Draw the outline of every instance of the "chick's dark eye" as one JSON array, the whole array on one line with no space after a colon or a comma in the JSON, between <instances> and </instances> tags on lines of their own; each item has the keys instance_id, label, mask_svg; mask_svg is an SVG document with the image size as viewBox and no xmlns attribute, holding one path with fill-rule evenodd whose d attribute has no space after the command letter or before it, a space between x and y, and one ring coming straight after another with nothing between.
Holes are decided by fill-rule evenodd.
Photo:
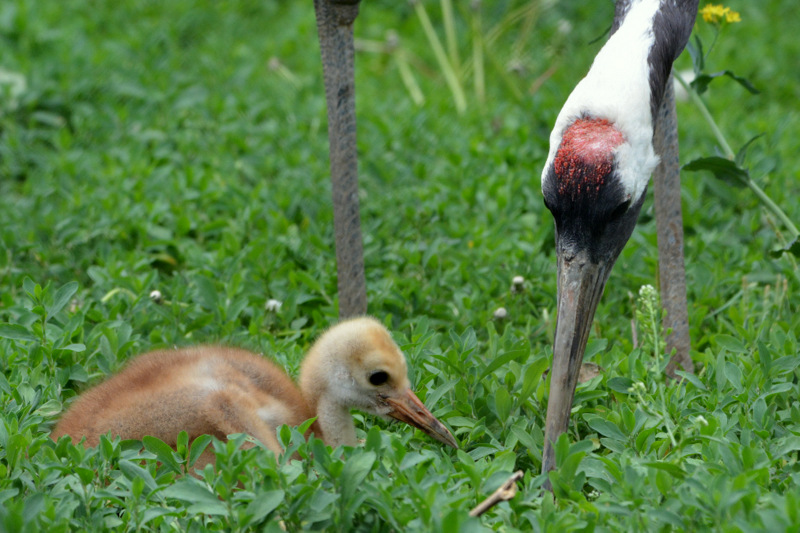
<instances>
[{"instance_id":1,"label":"chick's dark eye","mask_svg":"<svg viewBox=\"0 0 800 533\"><path fill-rule=\"evenodd\" d=\"M384 371L379 370L371 373L368 378L370 383L375 386L380 386L387 382L389 377L388 373Z\"/></svg>"}]
</instances>

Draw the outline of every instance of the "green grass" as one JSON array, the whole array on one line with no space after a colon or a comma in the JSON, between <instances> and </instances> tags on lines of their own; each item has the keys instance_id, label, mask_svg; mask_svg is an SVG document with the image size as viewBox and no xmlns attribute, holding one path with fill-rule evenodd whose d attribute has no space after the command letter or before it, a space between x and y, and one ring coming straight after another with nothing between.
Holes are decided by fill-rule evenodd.
<instances>
[{"instance_id":1,"label":"green grass","mask_svg":"<svg viewBox=\"0 0 800 533\"><path fill-rule=\"evenodd\" d=\"M49 440L49 430L69 400L140 352L159 347L219 341L266 352L295 375L303 352L321 331L336 320L337 307L324 102L314 16L309 2L238 0L214 6L197 1L90 3L12 0L0 4L0 73L20 74L25 84L0 84L0 118L0 530L272 530L333 530L335 524L361 531L794 530L800 522L799 273L795 258L769 254L782 245L781 227L746 188L735 188L706 174L686 173L683 190L691 330L697 373L682 386L665 385L653 361L647 320L635 324L642 347L634 348L631 329L641 285L658 285L655 228L650 197L633 237L617 263L598 311L586 358L602 366L602 375L579 387L569 432L557 447L556 499L542 492L540 471L556 293L552 218L541 202L539 178L552 125L567 94L586 71L612 16L612 3L543 3L527 18L508 19L522 1L483 2L482 29L503 28L484 51L485 103L475 91L471 11L455 1L455 36L466 106L461 115L414 8L404 3L364 0L355 31L360 40L381 41L394 30L425 103L415 105L393 54L362 52L356 57L362 206L370 313L389 325L409 360L414 388L432 411L454 431L462 449L450 451L410 428L355 414L363 447L332 452L284 427L280 438L307 461L276 460L269 452L217 442L219 474L207 469L200 480L181 476L197 453L184 445L174 452L157 442L105 441L94 450ZM797 222L800 130L795 3L733 4L744 20L728 28L709 59L709 71L730 69L751 79L763 93L755 98L733 83L717 80L703 97L735 150L760 132L747 157L753 179ZM678 102L683 162L715 153L714 137L690 102ZM515 499L476 519L466 514L517 468L527 471ZM439 2L424 3L434 29L449 50ZM514 275L525 276L524 292L509 290ZM284 302L278 314L264 309L270 297ZM492 318L501 305L509 311L505 321ZM149 298L153 289L164 294L161 305Z\"/></svg>"}]
</instances>

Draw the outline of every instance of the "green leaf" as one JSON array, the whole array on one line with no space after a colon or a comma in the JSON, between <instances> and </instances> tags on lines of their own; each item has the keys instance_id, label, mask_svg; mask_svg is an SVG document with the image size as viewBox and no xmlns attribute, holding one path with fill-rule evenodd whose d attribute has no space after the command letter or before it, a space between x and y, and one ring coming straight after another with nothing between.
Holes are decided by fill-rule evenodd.
<instances>
[{"instance_id":1,"label":"green leaf","mask_svg":"<svg viewBox=\"0 0 800 533\"><path fill-rule=\"evenodd\" d=\"M40 298L41 292L41 286L35 283L31 278L26 276L23 282L23 290L29 297L31 303L35 303Z\"/></svg>"},{"instance_id":2,"label":"green leaf","mask_svg":"<svg viewBox=\"0 0 800 533\"><path fill-rule=\"evenodd\" d=\"M193 440L190 446L188 461L188 467L192 468L213 439L212 436L204 434L199 436Z\"/></svg>"},{"instance_id":3,"label":"green leaf","mask_svg":"<svg viewBox=\"0 0 800 533\"><path fill-rule=\"evenodd\" d=\"M74 364L69 369L69 380L83 383L87 382L89 378L85 368L78 364Z\"/></svg>"},{"instance_id":4,"label":"green leaf","mask_svg":"<svg viewBox=\"0 0 800 533\"><path fill-rule=\"evenodd\" d=\"M328 509L339 499L339 494L329 492L319 489L315 490L309 501L308 506L309 512L306 517L308 520L313 522L328 519L332 516L332 509Z\"/></svg>"},{"instance_id":5,"label":"green leaf","mask_svg":"<svg viewBox=\"0 0 800 533\"><path fill-rule=\"evenodd\" d=\"M769 376L771 368L772 362L772 355L770 349L761 340L757 341L757 345L759 357L759 361L762 367L764 376Z\"/></svg>"},{"instance_id":6,"label":"green leaf","mask_svg":"<svg viewBox=\"0 0 800 533\"><path fill-rule=\"evenodd\" d=\"M514 350L511 350L493 359L482 372L478 379L479 382L499 368L504 366L511 361L516 360L522 357L526 357L530 355L530 349L518 349Z\"/></svg>"},{"instance_id":7,"label":"green leaf","mask_svg":"<svg viewBox=\"0 0 800 533\"><path fill-rule=\"evenodd\" d=\"M7 488L9 489L0 490L0 504L11 498L15 497L19 493L19 489L15 488Z\"/></svg>"},{"instance_id":8,"label":"green leaf","mask_svg":"<svg viewBox=\"0 0 800 533\"><path fill-rule=\"evenodd\" d=\"M747 151L751 144L756 140L764 135L764 132L754 136L745 143L739 150L736 155L734 160L737 165L741 167L744 163L746 156Z\"/></svg>"},{"instance_id":9,"label":"green leaf","mask_svg":"<svg viewBox=\"0 0 800 533\"><path fill-rule=\"evenodd\" d=\"M307 288L317 295L322 296L325 294L324 289L321 283L307 272L302 270L294 270L289 278L293 281L298 281Z\"/></svg>"},{"instance_id":10,"label":"green leaf","mask_svg":"<svg viewBox=\"0 0 800 533\"><path fill-rule=\"evenodd\" d=\"M630 389L633 384L633 380L629 378L625 377L615 377L607 380L607 386L612 390L619 393L628 394Z\"/></svg>"},{"instance_id":11,"label":"green leaf","mask_svg":"<svg viewBox=\"0 0 800 533\"><path fill-rule=\"evenodd\" d=\"M25 500L25 504L23 518L26 523L35 523L37 516L44 510L46 501L45 500L45 493L39 492L28 496Z\"/></svg>"},{"instance_id":12,"label":"green leaf","mask_svg":"<svg viewBox=\"0 0 800 533\"><path fill-rule=\"evenodd\" d=\"M727 379L725 373L725 350L720 350L717 356L716 362L714 367L716 371L716 389L722 391L727 382Z\"/></svg>"},{"instance_id":13,"label":"green leaf","mask_svg":"<svg viewBox=\"0 0 800 533\"><path fill-rule=\"evenodd\" d=\"M79 287L78 281L72 281L59 288L55 294L53 304L47 308L47 318L48 320L59 313L67 304L77 291Z\"/></svg>"},{"instance_id":14,"label":"green leaf","mask_svg":"<svg viewBox=\"0 0 800 533\"><path fill-rule=\"evenodd\" d=\"M585 440L578 441L570 445L570 454L576 453L580 452L585 454L590 452L595 448L595 444L592 440L588 439L583 439Z\"/></svg>"},{"instance_id":15,"label":"green leaf","mask_svg":"<svg viewBox=\"0 0 800 533\"><path fill-rule=\"evenodd\" d=\"M716 178L736 186L745 186L749 179L749 175L747 171L739 167L735 162L725 158L716 156L702 158L696 159L683 166L683 170L694 171L711 171Z\"/></svg>"},{"instance_id":16,"label":"green leaf","mask_svg":"<svg viewBox=\"0 0 800 533\"><path fill-rule=\"evenodd\" d=\"M119 468L127 477L133 480L137 479L141 479L150 490L156 489L157 484L148 470L126 459L119 460Z\"/></svg>"},{"instance_id":17,"label":"green leaf","mask_svg":"<svg viewBox=\"0 0 800 533\"><path fill-rule=\"evenodd\" d=\"M703 383L695 374L678 370L677 369L675 374L685 379L691 383L697 388L702 391L706 391L707 387Z\"/></svg>"},{"instance_id":18,"label":"green leaf","mask_svg":"<svg viewBox=\"0 0 800 533\"><path fill-rule=\"evenodd\" d=\"M352 456L346 461L340 478L342 486L342 494L345 499L350 499L355 491L359 489L360 484L362 483L369 473L376 460L376 452L368 451L358 455Z\"/></svg>"},{"instance_id":19,"label":"green leaf","mask_svg":"<svg viewBox=\"0 0 800 533\"><path fill-rule=\"evenodd\" d=\"M306 433L317 420L317 417L312 417L301 424L297 426L297 431L302 434L305 435Z\"/></svg>"},{"instance_id":20,"label":"green leaf","mask_svg":"<svg viewBox=\"0 0 800 533\"><path fill-rule=\"evenodd\" d=\"M101 452L101 456L106 460L111 460L114 456L115 447L113 441L109 439L106 435L101 435L98 447Z\"/></svg>"},{"instance_id":21,"label":"green leaf","mask_svg":"<svg viewBox=\"0 0 800 533\"><path fill-rule=\"evenodd\" d=\"M145 436L141 439L145 448L156 456L159 461L177 473L181 473L182 472L180 464L175 458L173 449L161 440L151 436Z\"/></svg>"},{"instance_id":22,"label":"green leaf","mask_svg":"<svg viewBox=\"0 0 800 533\"><path fill-rule=\"evenodd\" d=\"M570 447L569 438L567 433L562 433L557 439L553 447L555 452L556 462L558 466L562 465L566 460L569 455Z\"/></svg>"},{"instance_id":23,"label":"green leaf","mask_svg":"<svg viewBox=\"0 0 800 533\"><path fill-rule=\"evenodd\" d=\"M165 488L160 494L164 497L183 501L189 503L207 502L218 501L217 496L210 491L202 482L194 478L188 476L177 481L173 484Z\"/></svg>"},{"instance_id":24,"label":"green leaf","mask_svg":"<svg viewBox=\"0 0 800 533\"><path fill-rule=\"evenodd\" d=\"M378 425L373 425L367 433L366 440L364 448L367 450L377 451L381 448L382 438L381 431Z\"/></svg>"},{"instance_id":25,"label":"green leaf","mask_svg":"<svg viewBox=\"0 0 800 533\"><path fill-rule=\"evenodd\" d=\"M460 449L456 453L462 468L476 487L480 485L481 479L481 474L476 467L475 460L467 453Z\"/></svg>"},{"instance_id":26,"label":"green leaf","mask_svg":"<svg viewBox=\"0 0 800 533\"><path fill-rule=\"evenodd\" d=\"M789 252L796 257L800 257L800 237L797 237L784 249Z\"/></svg>"},{"instance_id":27,"label":"green leaf","mask_svg":"<svg viewBox=\"0 0 800 533\"><path fill-rule=\"evenodd\" d=\"M515 426L510 427L510 433L514 435L519 441L522 445L529 449L533 449L537 447L535 440L531 436L529 432Z\"/></svg>"},{"instance_id":28,"label":"green leaf","mask_svg":"<svg viewBox=\"0 0 800 533\"><path fill-rule=\"evenodd\" d=\"M199 276L195 279L196 291L197 297L201 306L206 309L212 311L216 311L218 304L218 291L213 281L205 276Z\"/></svg>"},{"instance_id":29,"label":"green leaf","mask_svg":"<svg viewBox=\"0 0 800 533\"><path fill-rule=\"evenodd\" d=\"M4 323L5 324L0 324L0 338L4 338L13 340L34 341L38 340L36 336L34 335L27 329L20 325Z\"/></svg>"},{"instance_id":30,"label":"green leaf","mask_svg":"<svg viewBox=\"0 0 800 533\"><path fill-rule=\"evenodd\" d=\"M591 418L586 421L590 427L601 435L616 440L624 442L627 441L627 436L621 431L617 425L607 420L600 418Z\"/></svg>"},{"instance_id":31,"label":"green leaf","mask_svg":"<svg viewBox=\"0 0 800 533\"><path fill-rule=\"evenodd\" d=\"M678 514L669 510L661 508L662 509L653 509L648 513L651 513L652 517L662 523L672 525L677 530L685 530L686 525Z\"/></svg>"},{"instance_id":32,"label":"green leaf","mask_svg":"<svg viewBox=\"0 0 800 533\"><path fill-rule=\"evenodd\" d=\"M757 428L763 428L765 419L765 415L767 411L767 406L765 401L762 396L756 400L752 405L753 419L755 422Z\"/></svg>"},{"instance_id":33,"label":"green leaf","mask_svg":"<svg viewBox=\"0 0 800 533\"><path fill-rule=\"evenodd\" d=\"M138 526L142 526L146 524L152 520L159 517L169 515L174 516L178 514L175 510L167 508L154 507L150 507L145 509L142 520L138 524Z\"/></svg>"},{"instance_id":34,"label":"green leaf","mask_svg":"<svg viewBox=\"0 0 800 533\"><path fill-rule=\"evenodd\" d=\"M737 75L728 69L710 74L699 74L690 84L696 91L699 95L703 93L707 90L708 86L713 80L723 76L727 76L737 82L752 94L760 94L760 92L750 81L743 77Z\"/></svg>"},{"instance_id":35,"label":"green leaf","mask_svg":"<svg viewBox=\"0 0 800 533\"><path fill-rule=\"evenodd\" d=\"M585 350L583 360L584 362L589 361L596 355L606 349L608 345L608 339L591 339L587 342L587 346Z\"/></svg>"},{"instance_id":36,"label":"green leaf","mask_svg":"<svg viewBox=\"0 0 800 533\"><path fill-rule=\"evenodd\" d=\"M800 355L789 355L778 358L772 362L772 369L775 375L780 375L794 370L800 363Z\"/></svg>"},{"instance_id":37,"label":"green leaf","mask_svg":"<svg viewBox=\"0 0 800 533\"><path fill-rule=\"evenodd\" d=\"M85 345L80 343L73 343L66 346L60 348L61 350L70 351L77 353L81 353L85 351L86 349Z\"/></svg>"},{"instance_id":38,"label":"green leaf","mask_svg":"<svg viewBox=\"0 0 800 533\"><path fill-rule=\"evenodd\" d=\"M455 416L447 419L448 424L452 427L463 427L474 428L478 422L474 419L460 416Z\"/></svg>"},{"instance_id":39,"label":"green leaf","mask_svg":"<svg viewBox=\"0 0 800 533\"><path fill-rule=\"evenodd\" d=\"M10 384L4 374L0 372L0 391L10 395L12 393ZM3 424L0 424L0 431L3 431Z\"/></svg>"},{"instance_id":40,"label":"green leaf","mask_svg":"<svg viewBox=\"0 0 800 533\"><path fill-rule=\"evenodd\" d=\"M800 257L800 235L784 246L770 251L770 255L774 258L779 258L785 253L789 253L796 257Z\"/></svg>"},{"instance_id":41,"label":"green leaf","mask_svg":"<svg viewBox=\"0 0 800 533\"><path fill-rule=\"evenodd\" d=\"M694 33L694 39L689 41L687 44L687 50L688 50L692 61L693 69L695 76L701 75L705 67L704 59L705 59L702 42L698 34Z\"/></svg>"},{"instance_id":42,"label":"green leaf","mask_svg":"<svg viewBox=\"0 0 800 533\"><path fill-rule=\"evenodd\" d=\"M251 523L257 523L262 521L267 515L275 510L283 502L285 495L284 490L272 490L258 493L254 500L249 503L245 511L252 516Z\"/></svg>"},{"instance_id":43,"label":"green leaf","mask_svg":"<svg viewBox=\"0 0 800 533\"><path fill-rule=\"evenodd\" d=\"M679 466L675 464L664 461L654 461L643 463L648 467L664 471L671 475L673 477L681 480L686 477L686 472Z\"/></svg>"},{"instance_id":44,"label":"green leaf","mask_svg":"<svg viewBox=\"0 0 800 533\"><path fill-rule=\"evenodd\" d=\"M542 378L544 371L548 366L549 363L546 357L541 357L530 364L525 372L521 391L517 400L521 403L526 401L536 389Z\"/></svg>"},{"instance_id":45,"label":"green leaf","mask_svg":"<svg viewBox=\"0 0 800 533\"><path fill-rule=\"evenodd\" d=\"M187 476L177 481L163 490L160 494L167 498L176 499L191 504L187 511L192 514L226 515L228 511L224 503L201 482L194 478Z\"/></svg>"},{"instance_id":46,"label":"green leaf","mask_svg":"<svg viewBox=\"0 0 800 533\"><path fill-rule=\"evenodd\" d=\"M743 388L742 380L743 378L741 370L739 366L735 363L730 361L725 361L725 373L727 377L729 382L733 385L737 392L741 392Z\"/></svg>"},{"instance_id":47,"label":"green leaf","mask_svg":"<svg viewBox=\"0 0 800 533\"><path fill-rule=\"evenodd\" d=\"M789 435L780 438L770 445L772 459L775 460L782 458L790 453L800 450L800 436L794 435Z\"/></svg>"},{"instance_id":48,"label":"green leaf","mask_svg":"<svg viewBox=\"0 0 800 533\"><path fill-rule=\"evenodd\" d=\"M738 339L732 336L724 334L719 334L714 337L714 341L720 346L733 353L741 354L745 354L749 352L746 346Z\"/></svg>"},{"instance_id":49,"label":"green leaf","mask_svg":"<svg viewBox=\"0 0 800 533\"><path fill-rule=\"evenodd\" d=\"M504 424L507 421L511 411L512 405L512 400L510 395L504 386L500 386L495 390L494 397L497 417L500 422Z\"/></svg>"}]
</instances>

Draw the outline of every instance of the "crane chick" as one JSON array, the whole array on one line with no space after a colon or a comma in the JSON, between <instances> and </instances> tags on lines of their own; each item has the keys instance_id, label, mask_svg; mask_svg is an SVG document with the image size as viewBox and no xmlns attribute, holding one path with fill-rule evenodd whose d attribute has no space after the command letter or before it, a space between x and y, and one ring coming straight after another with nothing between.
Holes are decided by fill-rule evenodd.
<instances>
[{"instance_id":1,"label":"crane chick","mask_svg":"<svg viewBox=\"0 0 800 533\"><path fill-rule=\"evenodd\" d=\"M283 424L294 426L316 416L311 431L331 446L356 445L356 435L350 409L355 408L374 414L391 417L421 429L436 440L456 448L456 441L444 425L434 417L410 389L405 358L385 327L373 318L361 317L342 322L326 331L310 349L301 366L300 389L275 363L243 349L215 346L203 346L151 352L137 357L121 372L79 396L59 421L51 435L54 441L67 434L76 442L84 437L87 446L97 446L101 435L109 433L124 439L140 439L146 435L156 437L174 447L179 432L187 431L190 441L203 433L223 439L234 433L248 433L279 455L283 450L276 437L276 428ZM209 453L203 461L214 462Z\"/></svg>"}]
</instances>

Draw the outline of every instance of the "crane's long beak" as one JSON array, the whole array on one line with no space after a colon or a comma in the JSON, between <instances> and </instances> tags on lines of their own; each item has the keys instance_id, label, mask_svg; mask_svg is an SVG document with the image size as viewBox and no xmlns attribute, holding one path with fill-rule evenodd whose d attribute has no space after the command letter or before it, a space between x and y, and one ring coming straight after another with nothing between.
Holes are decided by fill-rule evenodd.
<instances>
[{"instance_id":1,"label":"crane's long beak","mask_svg":"<svg viewBox=\"0 0 800 533\"><path fill-rule=\"evenodd\" d=\"M594 314L613 264L605 262L592 263L587 252L567 253L559 246L558 253L558 305L553 360L550 375L551 382L546 421L542 473L555 469L555 455L553 446L558 437L567 430L578 377Z\"/></svg>"},{"instance_id":2,"label":"crane's long beak","mask_svg":"<svg viewBox=\"0 0 800 533\"><path fill-rule=\"evenodd\" d=\"M386 399L387 404L393 409L387 415L395 419L406 423L423 431L436 440L455 448L459 448L454 438L447 428L437 419L433 415L410 389L406 389L405 393L398 397Z\"/></svg>"}]
</instances>

